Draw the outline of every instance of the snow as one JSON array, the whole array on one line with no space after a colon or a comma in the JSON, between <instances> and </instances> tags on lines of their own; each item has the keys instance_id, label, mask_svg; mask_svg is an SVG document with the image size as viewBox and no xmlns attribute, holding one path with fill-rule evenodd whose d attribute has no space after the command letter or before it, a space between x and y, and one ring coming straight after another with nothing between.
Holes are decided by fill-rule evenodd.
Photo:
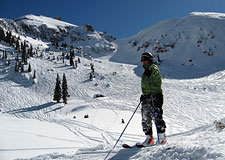
<instances>
[{"instance_id":1,"label":"snow","mask_svg":"<svg viewBox=\"0 0 225 160\"><path fill-rule=\"evenodd\" d=\"M224 101L225 91L225 72L223 48L222 44L224 31L211 28L211 25L207 25L205 32L199 31L200 26L189 28L202 15L207 17L212 16L218 21L218 27L223 24L222 14L204 13L195 12L184 18L172 20L167 20L146 29L134 36L114 42L116 47L117 51L110 54L104 53L93 59L88 59L76 53L76 60L79 56L81 61L76 69L68 65L70 60L65 60L66 64L56 60L48 59L49 52L43 50L44 58L29 58L27 63L31 63L32 72L35 68L37 78L33 84L32 73L14 73L14 65L6 66L4 60L0 59L0 154L0 158L9 160L16 159L40 160L85 159L96 160L103 159L110 152L130 118L138 104L141 93L140 87L141 75L143 71L140 62L140 55L144 50L137 51L137 48L146 42L152 42L151 47L144 49L150 51L158 44L176 43L175 47L167 52L162 54L162 62L159 66L163 77L164 109L164 116L167 126L166 132L168 141L166 145L137 149L122 149L121 144L126 143L132 145L145 139L141 126L141 108L138 109L118 144L107 158L111 160L135 159L139 160L152 159L162 160L169 159L215 159L220 160L225 159L225 130L218 130L213 123L215 120L225 123ZM69 92L68 104L52 102L57 72L62 79L63 72L66 76ZM21 36L22 40L27 40L35 46L42 44L43 49L48 48L48 43L34 38ZM197 51L213 45L217 47L212 58L201 54ZM49 22L47 17L37 16L41 21L50 27L66 24L57 20ZM216 36L215 41L211 38L207 39L200 47L196 47L196 43L199 39L199 32L207 38L209 33ZM95 78L91 81L88 76L91 71L90 63L94 64ZM14 51L12 48L1 42L0 49ZM58 57L62 52L51 49L51 53ZM162 34L168 34L166 38L162 38L159 42L155 43ZM131 46L130 40L138 42L137 46ZM14 64L15 54L8 54ZM189 65L188 58L193 58L193 65ZM186 31L179 37L176 33ZM205 18L204 25L211 20ZM187 30L183 27L184 23L188 24ZM169 32L167 28L177 26ZM155 128L153 128L155 140L156 139ZM105 96L96 98L97 94ZM121 123L123 118L126 123ZM33 16L28 16L31 20ZM194 34L189 36L189 32Z\"/></svg>"},{"instance_id":2,"label":"snow","mask_svg":"<svg viewBox=\"0 0 225 160\"><path fill-rule=\"evenodd\" d=\"M195 15L200 16L204 16L213 18L218 19L225 19L225 14L224 13L220 13L208 12L193 12L189 14L192 15L197 16Z\"/></svg>"},{"instance_id":3,"label":"snow","mask_svg":"<svg viewBox=\"0 0 225 160\"><path fill-rule=\"evenodd\" d=\"M0 128L1 142L1 147L0 151L1 159L14 159L20 157L32 157L37 156L40 152L43 153L53 152L56 150L69 150L67 149L75 150L79 147L76 145L83 146L82 141L78 141L74 140L75 136L64 127L53 123L46 122L42 122L38 120L34 119L29 119L17 118L5 115L0 117L1 124Z\"/></svg>"},{"instance_id":4,"label":"snow","mask_svg":"<svg viewBox=\"0 0 225 160\"><path fill-rule=\"evenodd\" d=\"M75 27L77 26L69 23L68 23L55 19L40 15L40 16L31 15L27 15L19 18L20 21L29 25L31 25L40 26L44 24L45 25L49 28L56 29L58 30L58 27L62 27L71 26Z\"/></svg>"}]
</instances>

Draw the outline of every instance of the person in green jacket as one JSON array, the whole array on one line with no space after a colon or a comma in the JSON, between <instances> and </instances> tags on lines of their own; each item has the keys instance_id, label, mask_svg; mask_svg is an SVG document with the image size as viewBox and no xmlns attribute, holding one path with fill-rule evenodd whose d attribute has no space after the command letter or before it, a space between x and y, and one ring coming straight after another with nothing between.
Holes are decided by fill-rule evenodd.
<instances>
[{"instance_id":1,"label":"person in green jacket","mask_svg":"<svg viewBox=\"0 0 225 160\"><path fill-rule=\"evenodd\" d=\"M156 122L157 130L159 141L160 144L165 144L166 142L166 136L165 132L166 126L165 122L163 119L163 111L162 107L163 103L163 97L162 90L161 86L162 82L159 67L158 69L157 63L154 62L152 54L148 52L146 52L141 55L141 60L143 67L145 70L142 76L141 80L141 84L142 94L140 98L140 100L142 103L142 107L141 111L142 115L142 124L143 132L145 133L146 137L145 142L144 140L143 145L147 146L148 145L153 145L154 143L152 128L152 121L155 117Z\"/></svg>"}]
</instances>

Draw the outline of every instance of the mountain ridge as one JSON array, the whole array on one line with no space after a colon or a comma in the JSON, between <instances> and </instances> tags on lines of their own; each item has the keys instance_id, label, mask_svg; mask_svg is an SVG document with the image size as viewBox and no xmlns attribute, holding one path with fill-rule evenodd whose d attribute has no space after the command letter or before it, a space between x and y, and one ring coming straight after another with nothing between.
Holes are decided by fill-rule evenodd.
<instances>
[{"instance_id":1,"label":"mountain ridge","mask_svg":"<svg viewBox=\"0 0 225 160\"><path fill-rule=\"evenodd\" d=\"M178 76L173 74L173 69L177 67L180 72L181 78L195 78L209 75L210 74L225 69L225 47L224 43L225 39L224 33L225 19L222 14L216 13L208 13L194 12L185 17L165 20L145 29L133 36L125 39L117 40L118 50L116 54L111 59L112 61L131 64L140 65L140 55L144 52L151 52L155 56L155 60L158 61L157 57L161 59L160 67L164 70L163 74L168 77L175 78L179 78ZM133 57L129 59L126 57Z\"/></svg>"}]
</instances>

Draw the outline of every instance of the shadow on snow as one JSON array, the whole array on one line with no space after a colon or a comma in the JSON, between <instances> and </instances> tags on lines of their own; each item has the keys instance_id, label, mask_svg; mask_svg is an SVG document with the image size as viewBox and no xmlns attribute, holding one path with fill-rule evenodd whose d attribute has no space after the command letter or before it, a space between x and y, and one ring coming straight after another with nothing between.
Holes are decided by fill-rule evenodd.
<instances>
[{"instance_id":1,"label":"shadow on snow","mask_svg":"<svg viewBox=\"0 0 225 160\"><path fill-rule=\"evenodd\" d=\"M15 114L16 113L20 113L29 112L36 111L46 108L50 107L56 104L55 102L50 102L48 103L36 106L34 106L27 108L15 109L15 110L4 112L7 113L11 113Z\"/></svg>"}]
</instances>

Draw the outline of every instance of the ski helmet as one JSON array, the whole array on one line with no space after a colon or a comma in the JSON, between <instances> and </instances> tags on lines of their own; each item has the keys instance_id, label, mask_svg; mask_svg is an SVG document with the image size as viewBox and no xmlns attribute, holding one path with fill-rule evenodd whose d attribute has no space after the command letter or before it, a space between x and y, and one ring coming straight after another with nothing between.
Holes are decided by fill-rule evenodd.
<instances>
[{"instance_id":1,"label":"ski helmet","mask_svg":"<svg viewBox=\"0 0 225 160\"><path fill-rule=\"evenodd\" d=\"M141 58L151 61L149 60L153 60L153 55L149 52L144 52L141 56Z\"/></svg>"}]
</instances>

